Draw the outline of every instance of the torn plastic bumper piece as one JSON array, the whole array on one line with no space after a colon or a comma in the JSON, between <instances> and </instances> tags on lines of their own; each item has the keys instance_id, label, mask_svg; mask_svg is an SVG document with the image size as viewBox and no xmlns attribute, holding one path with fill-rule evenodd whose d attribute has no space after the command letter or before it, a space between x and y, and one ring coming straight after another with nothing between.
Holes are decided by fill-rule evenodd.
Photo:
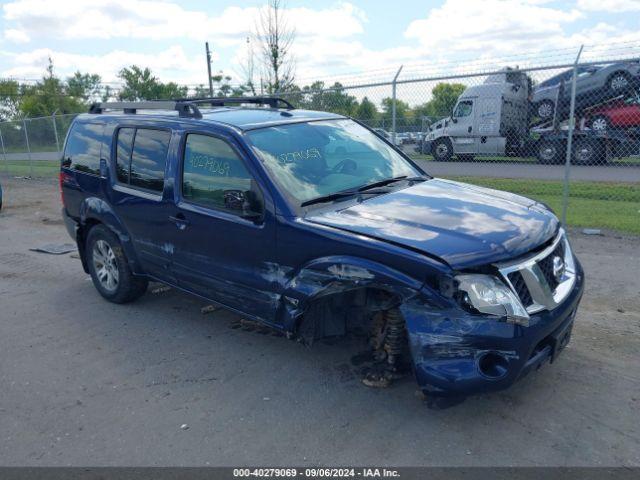
<instances>
[{"instance_id":1,"label":"torn plastic bumper piece","mask_svg":"<svg viewBox=\"0 0 640 480\"><path fill-rule=\"evenodd\" d=\"M463 396L505 389L521 378L547 361L552 361L569 341L574 317L584 289L584 274L581 266L577 263L576 282L572 291L561 305L550 311L542 311L531 316L529 327L466 313L459 309L434 311L422 307L416 303L407 303L400 307L406 321L412 358L417 382L425 394L435 396Z\"/></svg>"}]
</instances>

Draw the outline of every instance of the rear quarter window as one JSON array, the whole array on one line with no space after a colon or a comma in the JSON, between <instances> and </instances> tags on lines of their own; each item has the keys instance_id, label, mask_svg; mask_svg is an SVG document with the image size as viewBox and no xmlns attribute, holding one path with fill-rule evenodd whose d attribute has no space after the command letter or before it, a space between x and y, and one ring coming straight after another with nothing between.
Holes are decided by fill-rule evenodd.
<instances>
[{"instance_id":1,"label":"rear quarter window","mask_svg":"<svg viewBox=\"0 0 640 480\"><path fill-rule=\"evenodd\" d=\"M86 173L99 175L100 171L100 164L101 152L104 128L104 124L94 123L75 123L72 127L67 139L63 156L62 166L81 172Z\"/></svg>"}]
</instances>

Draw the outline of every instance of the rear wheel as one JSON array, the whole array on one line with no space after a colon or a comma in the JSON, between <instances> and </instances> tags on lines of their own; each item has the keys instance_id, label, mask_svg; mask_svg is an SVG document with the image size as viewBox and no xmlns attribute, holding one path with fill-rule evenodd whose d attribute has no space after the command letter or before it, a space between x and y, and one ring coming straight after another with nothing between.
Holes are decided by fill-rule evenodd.
<instances>
[{"instance_id":1,"label":"rear wheel","mask_svg":"<svg viewBox=\"0 0 640 480\"><path fill-rule=\"evenodd\" d=\"M439 139L434 142L432 149L432 153L434 160L439 161L450 161L452 157L453 153L453 149L451 143L448 139Z\"/></svg>"},{"instance_id":2,"label":"rear wheel","mask_svg":"<svg viewBox=\"0 0 640 480\"><path fill-rule=\"evenodd\" d=\"M610 91L615 94L620 94L626 91L631 87L631 83L627 74L623 72L618 72L613 74L609 80L608 85Z\"/></svg>"},{"instance_id":3,"label":"rear wheel","mask_svg":"<svg viewBox=\"0 0 640 480\"><path fill-rule=\"evenodd\" d=\"M586 138L580 138L576 139L572 157L573 163L584 165L597 165L606 164L606 157L604 154L604 150L601 143L597 140Z\"/></svg>"},{"instance_id":4,"label":"rear wheel","mask_svg":"<svg viewBox=\"0 0 640 480\"><path fill-rule=\"evenodd\" d=\"M97 225L91 229L88 235L85 254L90 273L95 287L104 298L115 303L124 303L132 301L140 297L146 291L148 283L146 279L134 276L131 271L128 262L121 245L115 234L104 225Z\"/></svg>"},{"instance_id":5,"label":"rear wheel","mask_svg":"<svg viewBox=\"0 0 640 480\"><path fill-rule=\"evenodd\" d=\"M538 145L536 155L539 163L544 164L556 164L560 163L561 155L561 146L560 142L556 141L546 140L541 140Z\"/></svg>"}]
</instances>

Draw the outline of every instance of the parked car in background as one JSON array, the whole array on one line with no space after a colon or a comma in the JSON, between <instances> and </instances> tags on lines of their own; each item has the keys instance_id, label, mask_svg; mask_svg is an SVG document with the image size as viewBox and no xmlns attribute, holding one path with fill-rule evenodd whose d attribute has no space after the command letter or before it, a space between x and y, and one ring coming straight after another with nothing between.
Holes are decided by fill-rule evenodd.
<instances>
[{"instance_id":1,"label":"parked car in background","mask_svg":"<svg viewBox=\"0 0 640 480\"><path fill-rule=\"evenodd\" d=\"M518 195L431 177L400 150L348 117L332 113L294 109L288 102L266 96L147 102L102 103L75 118L67 136L60 171L64 221L70 235L77 243L82 264L100 295L110 302L125 303L144 295L149 280L157 280L229 308L250 321L264 324L306 343L354 332L369 337L375 364L363 382L380 387L403 373L413 372L425 395L457 397L503 389L556 357L568 343L584 284L584 273L556 216L546 205Z\"/></svg>"},{"instance_id":2,"label":"parked car in background","mask_svg":"<svg viewBox=\"0 0 640 480\"><path fill-rule=\"evenodd\" d=\"M640 96L636 94L623 98L617 98L612 100L585 110L585 114L586 126L596 131L605 131L612 128L629 128L640 127Z\"/></svg>"},{"instance_id":3,"label":"parked car in background","mask_svg":"<svg viewBox=\"0 0 640 480\"><path fill-rule=\"evenodd\" d=\"M579 110L584 107L612 97L620 95L637 87L640 82L640 62L634 61L614 64L581 66L577 68L576 93L576 108ZM556 108L556 98L558 102L558 113L565 116L568 112L571 95L571 84L573 69L569 69L542 82L535 87L532 95L533 113L536 117L545 120L553 118Z\"/></svg>"},{"instance_id":4,"label":"parked car in background","mask_svg":"<svg viewBox=\"0 0 640 480\"><path fill-rule=\"evenodd\" d=\"M399 136L400 134L396 134L395 142L393 141L393 137L391 133L381 128L374 128L373 131L380 136L389 142L396 145L397 146L402 144L402 143Z\"/></svg>"}]
</instances>

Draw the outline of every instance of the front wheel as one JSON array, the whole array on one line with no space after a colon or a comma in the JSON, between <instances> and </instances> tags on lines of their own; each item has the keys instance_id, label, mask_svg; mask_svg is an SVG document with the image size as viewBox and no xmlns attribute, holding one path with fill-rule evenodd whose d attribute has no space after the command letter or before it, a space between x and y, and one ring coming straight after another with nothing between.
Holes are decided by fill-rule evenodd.
<instances>
[{"instance_id":1,"label":"front wheel","mask_svg":"<svg viewBox=\"0 0 640 480\"><path fill-rule=\"evenodd\" d=\"M104 225L97 225L90 230L87 241L85 254L91 277L95 287L104 298L115 303L124 303L132 301L140 297L146 291L148 283L146 279L134 276L131 271L128 262L121 245L115 234Z\"/></svg>"},{"instance_id":2,"label":"front wheel","mask_svg":"<svg viewBox=\"0 0 640 480\"><path fill-rule=\"evenodd\" d=\"M547 120L553 117L555 106L554 102L550 100L544 100L538 104L536 110L537 115L540 119Z\"/></svg>"},{"instance_id":3,"label":"front wheel","mask_svg":"<svg viewBox=\"0 0 640 480\"><path fill-rule=\"evenodd\" d=\"M609 129L610 125L609 119L603 115L598 115L590 121L590 126L592 130L599 132L603 132Z\"/></svg>"},{"instance_id":4,"label":"front wheel","mask_svg":"<svg viewBox=\"0 0 640 480\"><path fill-rule=\"evenodd\" d=\"M453 149L451 143L448 139L439 139L434 142L432 149L432 153L434 160L439 161L445 161L447 162L451 160L453 153Z\"/></svg>"}]
</instances>

